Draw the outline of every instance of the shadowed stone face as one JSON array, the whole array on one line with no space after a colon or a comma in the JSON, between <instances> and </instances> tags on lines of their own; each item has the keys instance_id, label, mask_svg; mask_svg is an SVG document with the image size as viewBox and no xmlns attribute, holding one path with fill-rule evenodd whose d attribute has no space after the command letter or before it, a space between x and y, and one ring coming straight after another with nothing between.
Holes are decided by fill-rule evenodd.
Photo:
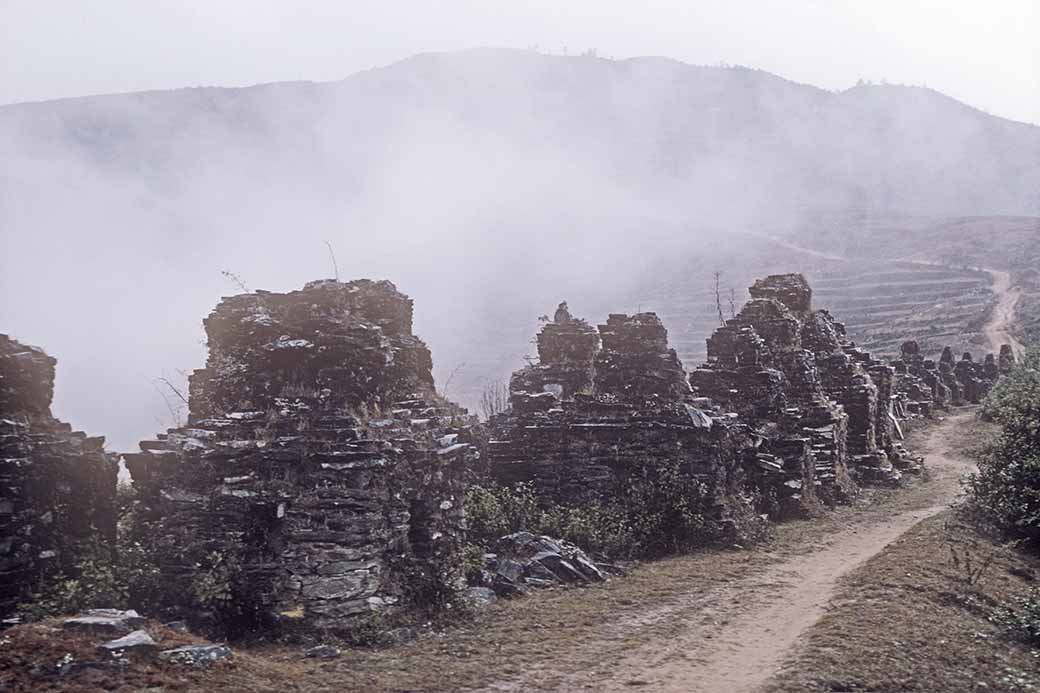
<instances>
[{"instance_id":1,"label":"shadowed stone face","mask_svg":"<svg viewBox=\"0 0 1040 693\"><path fill-rule=\"evenodd\" d=\"M110 545L115 535L116 462L103 451L104 437L91 437L54 418L50 412L56 361L37 348L24 345L4 335L0 335L0 615L6 616L37 587L43 573L55 578L75 574L76 566L93 544Z\"/></svg>"}]
</instances>

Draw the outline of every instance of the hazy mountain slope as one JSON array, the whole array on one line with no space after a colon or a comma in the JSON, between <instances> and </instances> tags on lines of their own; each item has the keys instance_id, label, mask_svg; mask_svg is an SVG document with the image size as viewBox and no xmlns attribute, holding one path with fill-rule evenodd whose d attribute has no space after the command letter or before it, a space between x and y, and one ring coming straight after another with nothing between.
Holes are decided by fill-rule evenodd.
<instances>
[{"instance_id":1,"label":"hazy mountain slope","mask_svg":"<svg viewBox=\"0 0 1040 693\"><path fill-rule=\"evenodd\" d=\"M992 117L929 90L887 86L861 87L835 94L748 69L695 67L660 58L615 61L496 49L419 56L334 83L281 83L241 89L204 88L93 97L0 107L0 294L0 329L44 346L60 359L56 412L127 447L166 417L149 379L202 364L200 321L221 295L239 290L219 273L230 269L251 288L287 289L333 271L323 240L333 243L342 277L389 277L416 299L417 331L431 343L441 383L458 367L448 393L472 402L484 379L502 377L519 364L539 316L565 297L577 311L597 320L609 309L634 310L644 284L663 258L690 258L691 281L740 252L718 253L717 235L750 226L789 227L815 208L897 209L922 214L1036 214L1040 205L1040 128Z\"/></svg>"}]
</instances>

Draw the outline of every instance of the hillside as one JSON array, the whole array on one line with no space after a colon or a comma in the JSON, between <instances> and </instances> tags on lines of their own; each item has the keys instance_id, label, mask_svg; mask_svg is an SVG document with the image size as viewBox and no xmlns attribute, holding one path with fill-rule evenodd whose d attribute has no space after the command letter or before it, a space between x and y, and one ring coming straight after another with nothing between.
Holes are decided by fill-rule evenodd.
<instances>
[{"instance_id":1,"label":"hillside","mask_svg":"<svg viewBox=\"0 0 1040 693\"><path fill-rule=\"evenodd\" d=\"M79 426L109 432L112 445L123 449L172 422L151 381L201 363L199 320L217 296L239 289L220 272L231 271L249 288L283 289L335 271L324 241L330 241L341 277L389 277L417 300L416 331L431 344L440 385L471 406L488 380L502 379L520 363L537 317L566 298L577 313L598 321L614 310L658 309L689 360L696 360L716 308L710 291L712 271L723 269L725 286L741 287L768 266L792 271L820 263L730 232L765 227L776 233L803 226L818 208L896 210L932 217L1037 214L1040 185L1040 127L995 118L926 88L863 85L837 94L750 69L693 66L662 58L611 60L486 49L450 54L426 54L330 83L279 83L239 89L200 88L91 97L0 107L0 222L6 242L0 273L0 293L23 297L0 305L0 325L30 342L46 343L67 366L60 377L56 409ZM969 275L953 301L973 310L986 302ZM110 406L95 407L89 394L104 390ZM949 319L969 323L969 310Z\"/></svg>"}]
</instances>

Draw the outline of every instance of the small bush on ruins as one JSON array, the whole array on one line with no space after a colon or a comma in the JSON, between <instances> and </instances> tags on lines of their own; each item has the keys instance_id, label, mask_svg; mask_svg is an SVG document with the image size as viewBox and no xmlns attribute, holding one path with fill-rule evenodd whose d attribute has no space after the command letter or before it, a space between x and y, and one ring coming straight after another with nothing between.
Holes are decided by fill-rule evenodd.
<instances>
[{"instance_id":1,"label":"small bush on ruins","mask_svg":"<svg viewBox=\"0 0 1040 693\"><path fill-rule=\"evenodd\" d=\"M148 612L154 608L163 588L155 558L133 534L134 493L130 485L119 485L116 497L118 518L115 544L110 546L99 540L94 540L80 552L80 558L72 570L65 574L58 572L43 575L31 602L19 606L19 612L33 619L76 612L92 608L133 608Z\"/></svg>"},{"instance_id":2,"label":"small bush on ruins","mask_svg":"<svg viewBox=\"0 0 1040 693\"><path fill-rule=\"evenodd\" d=\"M509 486L499 485L491 482L480 485L470 485L465 492L465 511L470 541L489 548L493 542L502 536L525 529L536 532L543 524L543 513L538 507L533 483L519 483Z\"/></svg>"},{"instance_id":3,"label":"small bush on ruins","mask_svg":"<svg viewBox=\"0 0 1040 693\"><path fill-rule=\"evenodd\" d=\"M981 521L989 523L1008 537L1025 540L1035 549L1040 538L1040 350L1032 349L1018 366L998 382L983 404L982 415L1000 425L1001 433L992 448L979 462L979 471L967 480L966 485L971 502L969 509Z\"/></svg>"},{"instance_id":4,"label":"small bush on ruins","mask_svg":"<svg viewBox=\"0 0 1040 693\"><path fill-rule=\"evenodd\" d=\"M716 519L714 495L706 484L683 472L677 460L650 460L638 467L628 480L605 500L591 501L578 505L539 506L533 484L529 482L505 486L492 483L468 488L466 495L466 514L469 528L468 537L473 545L489 550L501 536L524 530L563 539L589 552L614 558L652 558L689 550L734 538L732 523L724 523Z\"/></svg>"},{"instance_id":5,"label":"small bush on ruins","mask_svg":"<svg viewBox=\"0 0 1040 693\"><path fill-rule=\"evenodd\" d=\"M496 381L492 381L487 383L481 395L480 402L480 411L485 420L509 410L509 392L508 385L504 383Z\"/></svg>"}]
</instances>

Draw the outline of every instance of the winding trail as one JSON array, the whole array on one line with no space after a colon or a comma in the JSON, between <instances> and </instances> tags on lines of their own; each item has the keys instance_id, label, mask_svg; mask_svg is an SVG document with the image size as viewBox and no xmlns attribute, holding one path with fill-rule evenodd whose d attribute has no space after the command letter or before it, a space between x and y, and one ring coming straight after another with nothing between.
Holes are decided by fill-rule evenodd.
<instances>
[{"instance_id":1,"label":"winding trail","mask_svg":"<svg viewBox=\"0 0 1040 693\"><path fill-rule=\"evenodd\" d=\"M949 433L971 414L961 414L944 421L930 432L926 446L929 467L933 475L930 504L922 509L899 513L875 524L855 527L832 536L826 546L775 565L751 585L732 584L729 590L734 598L740 599L742 591L768 588L768 596L724 626L718 634L703 642L696 633L685 634L667 643L653 643L634 655L627 663L645 662L643 677L652 676L648 690L679 693L710 692L742 693L755 691L776 672L799 636L823 616L840 578L879 552L922 520L946 509L959 495L959 476L971 469L971 463L954 452L948 443ZM676 658L668 656L681 651L692 653L689 657ZM602 690L623 690L609 685Z\"/></svg>"},{"instance_id":2,"label":"winding trail","mask_svg":"<svg viewBox=\"0 0 1040 693\"><path fill-rule=\"evenodd\" d=\"M849 524L820 542L789 555L759 572L715 585L691 584L689 592L646 613L616 623L580 644L580 651L558 652L549 665L488 687L485 691L516 691L543 690L538 683L549 673L555 682L552 690L649 691L656 693L753 693L774 675L792 651L799 637L823 616L842 576L846 575L924 519L937 514L955 502L960 492L960 478L973 464L953 449L951 434L975 413L965 410L939 423L929 432L924 448L932 478L916 488L915 509L888 515L881 512ZM602 663L595 675L566 666L569 659L579 659L591 652L610 651L618 632L639 633L663 622L673 625L666 634L655 632L638 638L621 656Z\"/></svg>"},{"instance_id":3,"label":"winding trail","mask_svg":"<svg viewBox=\"0 0 1040 693\"><path fill-rule=\"evenodd\" d=\"M1009 273L1001 270L985 269L993 279L992 289L998 299L989 318L983 328L983 332L990 344L990 348L995 354L999 353L1001 345L1006 343L1010 345L1016 359L1021 360L1025 352L1024 344L1013 335L1010 330L1014 323L1016 307L1021 297L1021 290L1017 287L1012 287Z\"/></svg>"},{"instance_id":4,"label":"winding trail","mask_svg":"<svg viewBox=\"0 0 1040 693\"><path fill-rule=\"evenodd\" d=\"M715 585L692 585L686 594L627 619L620 619L573 649L557 653L547 665L482 690L514 693L542 688L547 676L554 682L553 690L650 691L657 693L753 693L761 688L792 654L798 639L824 615L841 579L919 523L957 502L961 476L973 468L973 463L954 449L955 431L975 413L963 410L932 428L923 447L932 479L916 488L912 509L892 514L877 513L844 526L821 542L786 557L753 574ZM992 290L998 299L982 330L995 354L1007 342L1019 358L1025 348L1011 332L1020 295L1006 271L983 269L993 278ZM615 651L609 646L624 632L632 633L635 644L602 664L595 673L566 666L569 661L587 661L590 653ZM781 239L756 233L756 237L822 259L842 261L846 258L795 245ZM913 264L940 265L926 260L899 259ZM670 626L662 636L660 629L662 624Z\"/></svg>"}]
</instances>

